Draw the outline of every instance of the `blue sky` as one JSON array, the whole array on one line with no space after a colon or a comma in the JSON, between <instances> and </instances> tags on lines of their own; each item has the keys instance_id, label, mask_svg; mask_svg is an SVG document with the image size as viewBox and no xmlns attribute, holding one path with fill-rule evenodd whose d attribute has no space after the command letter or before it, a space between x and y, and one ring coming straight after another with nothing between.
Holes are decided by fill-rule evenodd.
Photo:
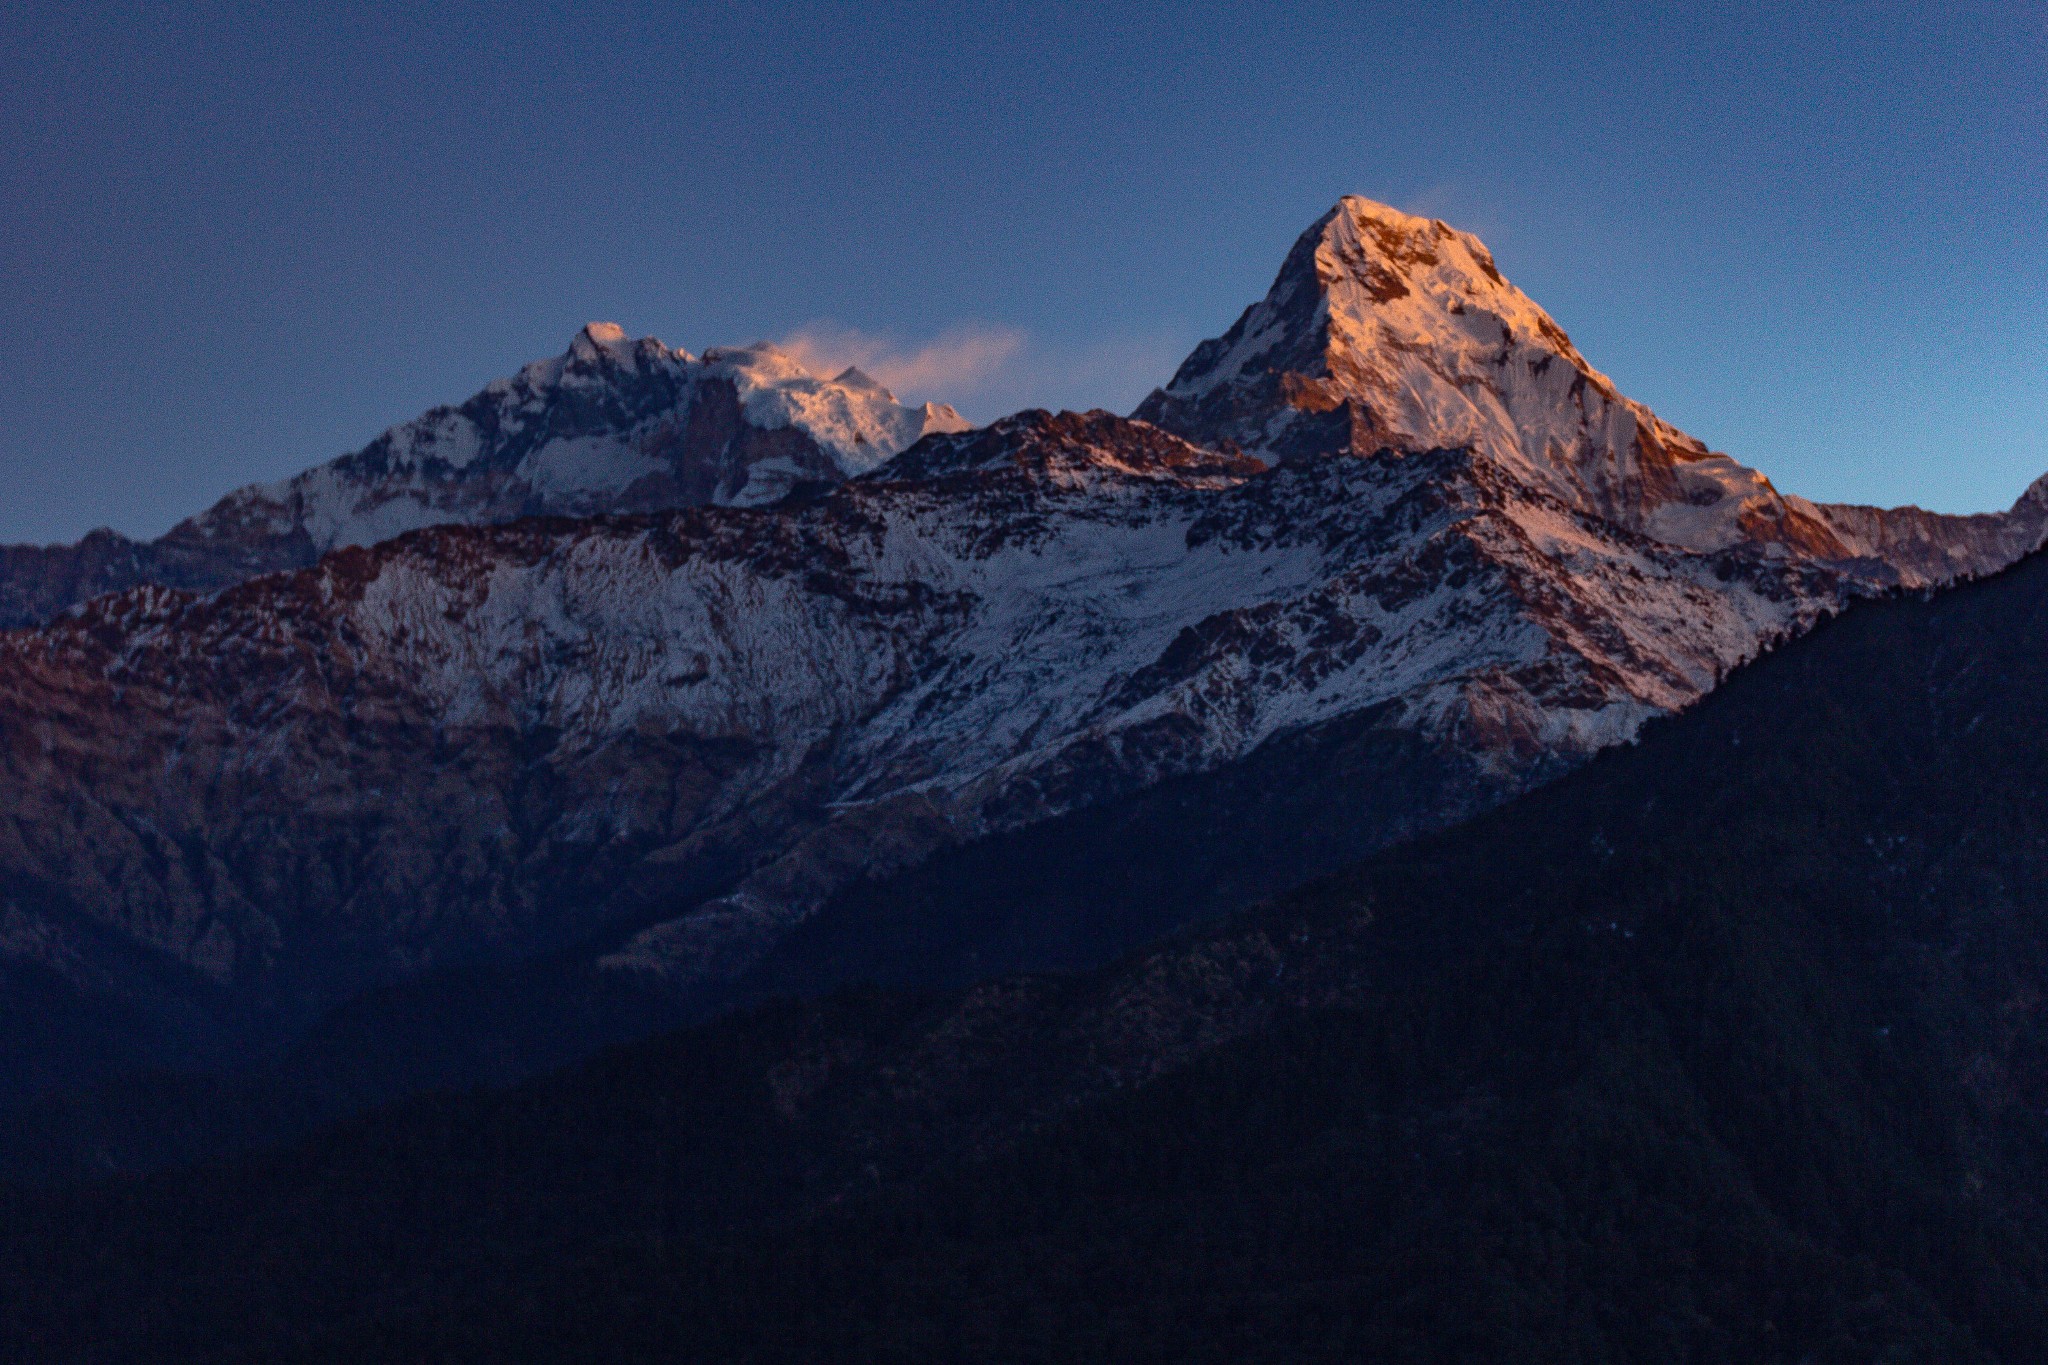
<instances>
[{"instance_id":1,"label":"blue sky","mask_svg":"<svg viewBox=\"0 0 2048 1365\"><path fill-rule=\"evenodd\" d=\"M687 347L801 336L831 355L861 355L980 419L1026 405L1128 407L1264 290L1292 238L1342 193L1361 192L1472 229L1625 391L1798 493L1971 511L2005 504L2048 465L2048 12L2029 5L1087 5L954 3L935 7L638 5L174 6L28 5L0 55L0 541L67 539L99 524L152 535L241 482L279 476L361 445L381 428L563 347L578 324L601 317Z\"/></svg>"}]
</instances>

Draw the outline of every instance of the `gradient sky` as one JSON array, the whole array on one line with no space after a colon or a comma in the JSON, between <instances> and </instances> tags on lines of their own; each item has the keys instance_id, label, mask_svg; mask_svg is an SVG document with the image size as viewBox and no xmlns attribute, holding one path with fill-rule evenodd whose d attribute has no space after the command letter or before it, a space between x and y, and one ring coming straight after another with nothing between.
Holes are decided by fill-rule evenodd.
<instances>
[{"instance_id":1,"label":"gradient sky","mask_svg":"<svg viewBox=\"0 0 2048 1365\"><path fill-rule=\"evenodd\" d=\"M362 445L380 429L563 347L579 323L604 318L689 348L795 336L829 359L866 357L917 398L944 397L981 420L1025 405L1129 407L1266 288L1291 239L1342 193L1361 192L1480 233L1503 266L1629 394L1797 493L1970 511L2008 504L2048 461L2048 11L2036 5L1144 5L952 3L930 7L743 5L44 5L13 8L0 61L0 541L68 539L97 524L152 535L241 482L278 477Z\"/></svg>"}]
</instances>

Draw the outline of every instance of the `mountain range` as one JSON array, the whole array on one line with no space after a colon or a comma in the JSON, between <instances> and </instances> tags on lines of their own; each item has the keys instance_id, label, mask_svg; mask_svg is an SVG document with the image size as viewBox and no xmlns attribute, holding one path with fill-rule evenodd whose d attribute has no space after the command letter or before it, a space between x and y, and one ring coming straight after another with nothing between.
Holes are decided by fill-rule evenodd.
<instances>
[{"instance_id":1,"label":"mountain range","mask_svg":"<svg viewBox=\"0 0 2048 1365\"><path fill-rule=\"evenodd\" d=\"M525 1011L554 1062L638 1028L864 980L939 987L1011 970L1090 967L1183 923L1236 908L1523 794L1701 700L1733 670L1860 600L1995 574L2048 534L2048 481L2003 513L1964 517L1809 503L1619 395L1469 234L1353 197L1304 232L1266 295L1131 415L1025 412L973 430L946 407L907 408L856 370L819 380L769 346L691 356L593 323L567 352L286 483L243 491L147 546L106 540L0 555L0 596L21 628L0 643L0 1095L21 1103L142 1068L239 1069L345 1025L355 1056L429 1047L402 1019L455 972L515 985L542 963L582 994L663 1003L631 1026ZM415 1069L380 1091L478 1080L462 1066Z\"/></svg>"},{"instance_id":2,"label":"mountain range","mask_svg":"<svg viewBox=\"0 0 2048 1365\"><path fill-rule=\"evenodd\" d=\"M1504 807L1090 972L1012 976L949 992L857 990L758 1007L510 1089L412 1100L260 1157L0 1202L0 1349L9 1359L578 1361L1055 1360L2033 1361L2048 1353L2048 916L2042 710L2048 703L2048 558L1945 592L1867 600L1735 673L1704 701Z\"/></svg>"},{"instance_id":3,"label":"mountain range","mask_svg":"<svg viewBox=\"0 0 2048 1365\"><path fill-rule=\"evenodd\" d=\"M145 583L207 593L261 574L309 566L329 550L369 544L431 525L497 523L535 515L581 516L706 504L752 505L773 501L799 482L840 480L866 472L929 432L964 430L966 421L943 404L909 408L857 368L820 380L771 344L712 350L697 358L648 338L632 342L615 323L589 323L563 356L529 365L454 407L438 408L382 434L363 449L280 482L242 488L154 541L137 542L103 529L74 545L0 547L0 628L39 624L90 598Z\"/></svg>"}]
</instances>

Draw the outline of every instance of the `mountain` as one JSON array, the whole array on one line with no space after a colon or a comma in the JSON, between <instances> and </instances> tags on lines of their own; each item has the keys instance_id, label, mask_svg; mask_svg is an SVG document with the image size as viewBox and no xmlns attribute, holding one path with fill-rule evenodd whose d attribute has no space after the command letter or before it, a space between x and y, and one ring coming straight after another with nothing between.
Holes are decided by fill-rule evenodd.
<instances>
[{"instance_id":1,"label":"mountain","mask_svg":"<svg viewBox=\"0 0 2048 1365\"><path fill-rule=\"evenodd\" d=\"M1359 197L1346 197L1296 241L1270 291L1224 334L1197 347L1167 386L1148 397L1134 415L1199 443L1279 453L1470 447L1501 473L1578 511L1673 547L1708 552L1742 544L1778 544L1797 558L1877 561L1909 587L1988 572L2037 547L2048 524L2048 481L2037 482L2009 513L1966 517L1815 503L1779 493L1765 477L1679 431L1624 396L1580 354L1561 327L1503 277L1483 242L1440 221L1415 217Z\"/></svg>"},{"instance_id":2,"label":"mountain","mask_svg":"<svg viewBox=\"0 0 2048 1365\"><path fill-rule=\"evenodd\" d=\"M941 997L860 992L782 1005L632 1047L514 1091L415 1101L261 1159L9 1202L0 1212L1 1341L23 1360L656 1360L677 1349L720 1360L1454 1360L2033 1361L2048 1355L2048 872L2047 557L1998 576L1941 594L1867 601L1735 675L1697 706L1491 814L1089 975L1010 978Z\"/></svg>"},{"instance_id":3,"label":"mountain","mask_svg":"<svg viewBox=\"0 0 2048 1365\"><path fill-rule=\"evenodd\" d=\"M1142 937L1463 818L1562 773L1707 693L1733 667L1867 595L1991 568L2039 540L2048 502L2039 485L2010 513L1973 519L1820 507L1790 499L1610 393L1548 321L1450 228L1348 199L1297 244L1270 296L1142 409L1158 420L1027 412L975 432L935 433L843 485L798 481L774 504L429 528L204 596L153 586L94 601L47 628L0 639L0 944L10 970L74 1001L80 1020L141 1011L160 1058L180 1062L273 1049L328 1008L424 973L568 956L631 990L655 989L699 1014L761 993L870 977L931 985L1006 968L1088 965ZM0 1080L36 1073L48 1036L0 1033ZM1505 439L1451 411L1450 391L1539 435ZM1212 834L1197 858L1175 850L1171 832L1191 820ZM1407 401L1444 425L1403 429ZM71 1029L86 1049L111 1026Z\"/></svg>"},{"instance_id":4,"label":"mountain","mask_svg":"<svg viewBox=\"0 0 2048 1365\"><path fill-rule=\"evenodd\" d=\"M632 342L615 323L589 323L564 353L493 383L459 406L438 408L380 435L364 449L280 482L241 489L152 542L137 543L110 531L95 532L74 546L0 546L0 628L38 624L91 597L147 583L205 592L281 569L306 567L332 549L365 545L429 525L493 523L534 515L576 516L699 505L769 503L803 481L835 482L871 469L929 432L965 430L965 421L943 404L909 408L857 368L820 380L771 344L709 350L698 359L649 337Z\"/></svg>"}]
</instances>

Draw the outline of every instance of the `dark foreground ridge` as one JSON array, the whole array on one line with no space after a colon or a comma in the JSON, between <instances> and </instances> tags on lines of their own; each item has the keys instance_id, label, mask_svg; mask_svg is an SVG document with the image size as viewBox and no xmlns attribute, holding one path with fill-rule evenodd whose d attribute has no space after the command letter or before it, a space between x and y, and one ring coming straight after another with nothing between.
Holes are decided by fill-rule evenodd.
<instances>
[{"instance_id":1,"label":"dark foreground ridge","mask_svg":"<svg viewBox=\"0 0 2048 1365\"><path fill-rule=\"evenodd\" d=\"M620 1052L510 1093L418 1102L365 1118L280 1155L65 1195L17 1198L0 1213L0 1331L18 1360L1053 1360L2030 1361L2048 1358L2048 900L2047 559L2004 575L1936 598L1869 603L1735 678L1690 713L1503 810L1092 976L1013 979L943 998L860 994L765 1009Z\"/></svg>"}]
</instances>

